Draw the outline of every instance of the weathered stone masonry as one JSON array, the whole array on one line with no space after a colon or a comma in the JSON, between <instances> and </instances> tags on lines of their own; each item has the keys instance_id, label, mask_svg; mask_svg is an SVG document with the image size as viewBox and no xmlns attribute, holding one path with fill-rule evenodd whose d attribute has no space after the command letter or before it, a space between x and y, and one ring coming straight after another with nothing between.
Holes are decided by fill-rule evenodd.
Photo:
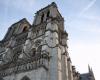
<instances>
[{"instance_id":1,"label":"weathered stone masonry","mask_svg":"<svg viewBox=\"0 0 100 80\"><path fill-rule=\"evenodd\" d=\"M54 2L52 3L46 7L36 12L35 18L32 25L28 22L25 18L15 23L9 27L8 31L3 40L0 41L0 80L94 80L94 78L93 73L91 69L89 69L89 74L88 72L86 76L83 75L85 74L81 74L76 71L74 66L72 65L70 57L68 51L68 47L67 42L68 38L68 34L64 29L64 19L60 13L59 12L56 4Z\"/></svg>"}]
</instances>

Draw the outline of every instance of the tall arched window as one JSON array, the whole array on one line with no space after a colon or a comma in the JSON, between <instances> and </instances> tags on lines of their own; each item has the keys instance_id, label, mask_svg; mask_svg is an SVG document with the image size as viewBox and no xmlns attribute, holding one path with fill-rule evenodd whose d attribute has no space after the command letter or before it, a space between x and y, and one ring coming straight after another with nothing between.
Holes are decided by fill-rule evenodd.
<instances>
[{"instance_id":1,"label":"tall arched window","mask_svg":"<svg viewBox=\"0 0 100 80\"><path fill-rule=\"evenodd\" d=\"M50 17L50 11L48 11L47 14L47 18Z\"/></svg>"},{"instance_id":2,"label":"tall arched window","mask_svg":"<svg viewBox=\"0 0 100 80\"><path fill-rule=\"evenodd\" d=\"M25 76L20 80L30 80L29 77Z\"/></svg>"},{"instance_id":3,"label":"tall arched window","mask_svg":"<svg viewBox=\"0 0 100 80\"><path fill-rule=\"evenodd\" d=\"M44 14L42 14L41 18L41 22L43 22L44 16Z\"/></svg>"}]
</instances>

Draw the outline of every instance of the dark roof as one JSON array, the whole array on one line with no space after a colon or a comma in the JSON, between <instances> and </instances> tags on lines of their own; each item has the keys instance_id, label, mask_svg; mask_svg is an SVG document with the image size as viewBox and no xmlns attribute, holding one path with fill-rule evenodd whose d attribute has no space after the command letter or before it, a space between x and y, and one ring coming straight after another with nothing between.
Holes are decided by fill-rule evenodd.
<instances>
[{"instance_id":1,"label":"dark roof","mask_svg":"<svg viewBox=\"0 0 100 80\"><path fill-rule=\"evenodd\" d=\"M89 73L83 73L85 74L80 74L80 80L90 80L89 77Z\"/></svg>"}]
</instances>

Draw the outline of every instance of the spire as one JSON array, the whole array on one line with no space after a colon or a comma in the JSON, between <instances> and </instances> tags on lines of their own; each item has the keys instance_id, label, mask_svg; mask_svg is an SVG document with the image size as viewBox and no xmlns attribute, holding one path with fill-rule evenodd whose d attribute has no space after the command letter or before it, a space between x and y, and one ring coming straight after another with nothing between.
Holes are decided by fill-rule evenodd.
<instances>
[{"instance_id":1,"label":"spire","mask_svg":"<svg viewBox=\"0 0 100 80\"><path fill-rule=\"evenodd\" d=\"M93 71L89 64L88 65L88 69L90 74L93 74Z\"/></svg>"},{"instance_id":2,"label":"spire","mask_svg":"<svg viewBox=\"0 0 100 80\"><path fill-rule=\"evenodd\" d=\"M91 69L89 64L88 63L88 68L89 74L91 71Z\"/></svg>"},{"instance_id":3,"label":"spire","mask_svg":"<svg viewBox=\"0 0 100 80\"><path fill-rule=\"evenodd\" d=\"M92 69L88 63L88 70L90 74L93 73Z\"/></svg>"},{"instance_id":4,"label":"spire","mask_svg":"<svg viewBox=\"0 0 100 80\"><path fill-rule=\"evenodd\" d=\"M93 71L89 64L88 63L88 67L89 73L90 75L92 80L95 80Z\"/></svg>"},{"instance_id":5,"label":"spire","mask_svg":"<svg viewBox=\"0 0 100 80\"><path fill-rule=\"evenodd\" d=\"M94 77L94 74L92 68L91 69L91 73Z\"/></svg>"}]
</instances>

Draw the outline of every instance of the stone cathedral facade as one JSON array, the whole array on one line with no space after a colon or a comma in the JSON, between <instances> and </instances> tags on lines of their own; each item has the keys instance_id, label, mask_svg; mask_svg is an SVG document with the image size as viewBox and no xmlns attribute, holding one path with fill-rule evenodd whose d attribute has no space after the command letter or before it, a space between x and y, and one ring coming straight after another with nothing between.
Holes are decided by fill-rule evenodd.
<instances>
[{"instance_id":1,"label":"stone cathedral facade","mask_svg":"<svg viewBox=\"0 0 100 80\"><path fill-rule=\"evenodd\" d=\"M15 23L9 27L8 31L3 39L3 40L0 41L0 80L95 80L94 77L92 69L89 68L89 73L81 74L75 70L75 67L71 64L71 60L69 55L68 52L68 47L67 42L68 38L68 34L64 29L64 19L58 10L57 6L54 2L52 3L46 7L36 12L35 18L32 25L28 22L25 18Z\"/></svg>"}]
</instances>

